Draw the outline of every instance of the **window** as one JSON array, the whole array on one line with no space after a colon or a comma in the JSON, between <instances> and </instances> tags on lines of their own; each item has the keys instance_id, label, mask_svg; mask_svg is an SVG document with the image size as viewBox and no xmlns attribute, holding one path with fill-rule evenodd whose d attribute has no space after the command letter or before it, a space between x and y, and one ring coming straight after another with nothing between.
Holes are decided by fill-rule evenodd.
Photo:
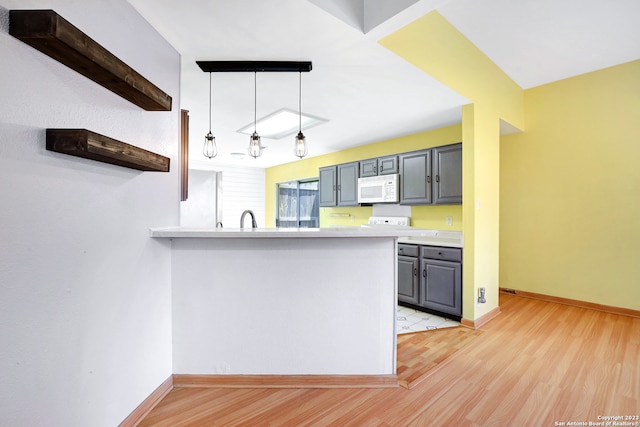
<instances>
[{"instance_id":1,"label":"window","mask_svg":"<svg viewBox=\"0 0 640 427\"><path fill-rule=\"evenodd\" d=\"M277 197L277 210L276 226L286 228L315 228L319 227L319 182L317 178L312 180L294 181L278 184Z\"/></svg>"}]
</instances>

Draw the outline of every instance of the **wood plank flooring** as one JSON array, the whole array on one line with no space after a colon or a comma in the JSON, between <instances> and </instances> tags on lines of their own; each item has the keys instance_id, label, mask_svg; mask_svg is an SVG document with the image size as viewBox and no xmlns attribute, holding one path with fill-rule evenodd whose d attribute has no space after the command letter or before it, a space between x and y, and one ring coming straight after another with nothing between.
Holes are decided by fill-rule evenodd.
<instances>
[{"instance_id":1,"label":"wood plank flooring","mask_svg":"<svg viewBox=\"0 0 640 427\"><path fill-rule=\"evenodd\" d=\"M480 336L462 346L446 364L409 388L375 389L258 389L174 388L139 426L412 426L554 426L570 422L597 422L599 416L640 416L640 319L524 298L501 293L501 315L483 327ZM399 342L399 361L406 348Z\"/></svg>"},{"instance_id":2,"label":"wood plank flooring","mask_svg":"<svg viewBox=\"0 0 640 427\"><path fill-rule=\"evenodd\" d=\"M476 330L461 326L416 333L403 334L398 336L397 370L398 383L403 387L408 388L414 387L438 369L446 365L455 355L461 349L470 344L484 332Z\"/></svg>"}]
</instances>

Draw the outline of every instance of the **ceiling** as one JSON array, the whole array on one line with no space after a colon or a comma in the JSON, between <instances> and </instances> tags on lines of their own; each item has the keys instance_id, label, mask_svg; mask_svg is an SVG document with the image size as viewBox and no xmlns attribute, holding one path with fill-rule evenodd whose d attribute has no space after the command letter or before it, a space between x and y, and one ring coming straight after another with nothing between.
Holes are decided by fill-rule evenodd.
<instances>
[{"instance_id":1,"label":"ceiling","mask_svg":"<svg viewBox=\"0 0 640 427\"><path fill-rule=\"evenodd\" d=\"M313 61L313 71L302 74L302 112L325 119L329 122L304 131L309 145L309 157L457 123L461 121L461 106L469 101L378 44L379 39L433 10L437 10L524 89L640 58L640 0L272 0L268 1L250 0L127 0L182 54L182 75L180 107L190 111L190 161L192 167L214 169L216 164L266 167L298 160L293 154L294 134L281 139L263 139L264 153L258 160L247 156L242 161L231 157L232 152L246 153L250 137L236 131L254 120L254 73L213 73L212 132L216 137L219 155L210 161L202 156L202 143L209 127L209 76L196 65L195 60L258 60ZM298 73L257 73L257 118L283 108L298 111Z\"/></svg>"}]
</instances>

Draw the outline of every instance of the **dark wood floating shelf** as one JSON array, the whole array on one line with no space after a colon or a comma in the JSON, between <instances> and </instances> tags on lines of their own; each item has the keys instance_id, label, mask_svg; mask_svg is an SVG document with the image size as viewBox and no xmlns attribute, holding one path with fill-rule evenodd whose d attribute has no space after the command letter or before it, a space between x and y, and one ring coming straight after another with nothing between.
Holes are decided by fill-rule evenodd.
<instances>
[{"instance_id":1,"label":"dark wood floating shelf","mask_svg":"<svg viewBox=\"0 0 640 427\"><path fill-rule=\"evenodd\" d=\"M219 61L196 61L197 65L205 72L310 72L312 68L312 62L308 61Z\"/></svg>"},{"instance_id":2,"label":"dark wood floating shelf","mask_svg":"<svg viewBox=\"0 0 640 427\"><path fill-rule=\"evenodd\" d=\"M85 129L46 129L46 150L57 152L139 170L144 171L152 171L169 172L170 159L152 152L96 133Z\"/></svg>"},{"instance_id":3,"label":"dark wood floating shelf","mask_svg":"<svg viewBox=\"0 0 640 427\"><path fill-rule=\"evenodd\" d=\"M172 98L88 36L67 21L52 10L11 10L9 14L10 24L9 33L18 39L44 53L99 84L142 108L148 111L170 111L172 107Z\"/></svg>"}]
</instances>

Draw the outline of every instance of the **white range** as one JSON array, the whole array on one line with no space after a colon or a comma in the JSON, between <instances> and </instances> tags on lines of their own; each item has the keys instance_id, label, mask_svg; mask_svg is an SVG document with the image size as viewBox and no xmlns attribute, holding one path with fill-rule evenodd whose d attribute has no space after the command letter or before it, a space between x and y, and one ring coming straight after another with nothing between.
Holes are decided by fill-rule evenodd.
<instances>
[{"instance_id":1,"label":"white range","mask_svg":"<svg viewBox=\"0 0 640 427\"><path fill-rule=\"evenodd\" d=\"M426 229L410 226L411 218L402 216L373 216L369 218L368 224L361 226L367 228L384 228L402 231L403 230L412 231L407 236L398 238L398 243L404 243L462 248L464 244L463 235L462 231L452 230L444 230ZM420 231L419 235L415 235L415 231Z\"/></svg>"}]
</instances>

